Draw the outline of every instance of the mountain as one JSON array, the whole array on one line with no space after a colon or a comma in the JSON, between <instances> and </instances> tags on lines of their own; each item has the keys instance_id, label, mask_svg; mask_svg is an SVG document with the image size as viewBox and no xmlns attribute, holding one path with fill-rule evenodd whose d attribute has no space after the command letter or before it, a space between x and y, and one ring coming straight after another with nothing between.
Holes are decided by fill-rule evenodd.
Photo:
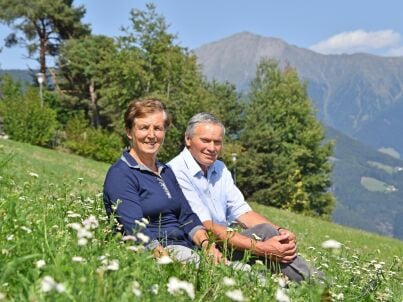
<instances>
[{"instance_id":1,"label":"mountain","mask_svg":"<svg viewBox=\"0 0 403 302\"><path fill-rule=\"evenodd\" d=\"M219 81L227 81L235 84L240 91L247 92L250 81L254 78L257 65L263 57L277 59L281 68L288 64L295 68L301 77L307 84L309 95L317 109L318 118L326 124L376 149L387 148L394 150L403 155L403 141L399 133L403 126L403 70L403 57L382 57L366 54L340 55L322 55L309 50L288 44L279 39L255 35L247 32L243 32L218 41L204 45L194 51L205 75L209 79L215 79Z\"/></svg>"},{"instance_id":2,"label":"mountain","mask_svg":"<svg viewBox=\"0 0 403 302\"><path fill-rule=\"evenodd\" d=\"M6 74L9 74L15 80L20 82L24 85L28 84L29 83L31 84L35 82L36 81L35 76L35 71L25 70L12 69L6 70L1 70L0 68L0 77Z\"/></svg>"},{"instance_id":3,"label":"mountain","mask_svg":"<svg viewBox=\"0 0 403 302\"><path fill-rule=\"evenodd\" d=\"M334 141L335 145L333 161L332 181L333 185L331 189L337 199L336 208L332 215L332 220L340 224L362 229L380 234L403 239L403 161L377 151L351 138L328 126L326 134L327 139Z\"/></svg>"}]
</instances>

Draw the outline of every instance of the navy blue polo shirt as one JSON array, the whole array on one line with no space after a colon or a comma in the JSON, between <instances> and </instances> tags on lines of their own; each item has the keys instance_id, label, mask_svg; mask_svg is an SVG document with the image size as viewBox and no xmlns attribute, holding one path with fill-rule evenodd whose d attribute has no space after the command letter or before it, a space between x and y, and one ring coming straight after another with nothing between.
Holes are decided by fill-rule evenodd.
<instances>
[{"instance_id":1,"label":"navy blue polo shirt","mask_svg":"<svg viewBox=\"0 0 403 302\"><path fill-rule=\"evenodd\" d=\"M165 246L175 244L193 248L192 238L195 232L203 227L198 217L191 209L171 169L167 166L159 162L157 164L159 171L159 176L144 166L137 163L127 150L125 151L120 159L110 167L106 176L103 195L105 208L109 218L112 213L112 205L117 205L115 212L115 216L120 224L123 225L123 234L133 234L134 231L139 231L150 238L149 248L154 248L159 244ZM145 228L139 227L135 220L141 221L143 217L148 219L149 223Z\"/></svg>"}]
</instances>

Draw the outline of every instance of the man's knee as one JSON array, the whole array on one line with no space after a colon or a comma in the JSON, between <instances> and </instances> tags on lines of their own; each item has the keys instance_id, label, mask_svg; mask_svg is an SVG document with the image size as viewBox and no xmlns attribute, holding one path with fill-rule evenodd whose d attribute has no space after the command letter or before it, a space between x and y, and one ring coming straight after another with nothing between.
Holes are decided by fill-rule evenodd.
<instances>
[{"instance_id":1,"label":"man's knee","mask_svg":"<svg viewBox=\"0 0 403 302\"><path fill-rule=\"evenodd\" d=\"M275 227L274 228L271 224L265 223L261 223L263 224L259 224L245 231L244 233L248 233L249 237L254 235L252 234L254 234L263 240L266 240L274 236L279 235L279 233Z\"/></svg>"}]
</instances>

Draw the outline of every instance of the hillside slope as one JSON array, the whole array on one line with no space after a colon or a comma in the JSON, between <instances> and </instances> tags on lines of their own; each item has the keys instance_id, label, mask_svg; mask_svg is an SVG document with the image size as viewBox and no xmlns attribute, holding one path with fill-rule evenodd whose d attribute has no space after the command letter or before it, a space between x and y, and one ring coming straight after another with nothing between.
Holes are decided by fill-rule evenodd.
<instances>
[{"instance_id":1,"label":"hillside slope","mask_svg":"<svg viewBox=\"0 0 403 302\"><path fill-rule=\"evenodd\" d=\"M335 222L381 234L403 239L403 162L388 155L379 152L331 128L327 128L327 138L335 142L332 177L332 190L337 199L337 205L332 217Z\"/></svg>"}]
</instances>

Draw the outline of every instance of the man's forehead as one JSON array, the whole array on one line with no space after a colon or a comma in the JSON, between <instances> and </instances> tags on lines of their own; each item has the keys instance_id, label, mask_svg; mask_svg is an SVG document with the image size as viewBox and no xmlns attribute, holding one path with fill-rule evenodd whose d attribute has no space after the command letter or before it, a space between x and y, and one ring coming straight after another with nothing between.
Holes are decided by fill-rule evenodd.
<instances>
[{"instance_id":1,"label":"man's forehead","mask_svg":"<svg viewBox=\"0 0 403 302\"><path fill-rule=\"evenodd\" d=\"M210 136L215 135L213 136L218 136L222 137L223 135L223 131L222 127L218 124L212 123L199 123L199 124L195 126L194 133L200 137L207 136L205 137Z\"/></svg>"}]
</instances>

